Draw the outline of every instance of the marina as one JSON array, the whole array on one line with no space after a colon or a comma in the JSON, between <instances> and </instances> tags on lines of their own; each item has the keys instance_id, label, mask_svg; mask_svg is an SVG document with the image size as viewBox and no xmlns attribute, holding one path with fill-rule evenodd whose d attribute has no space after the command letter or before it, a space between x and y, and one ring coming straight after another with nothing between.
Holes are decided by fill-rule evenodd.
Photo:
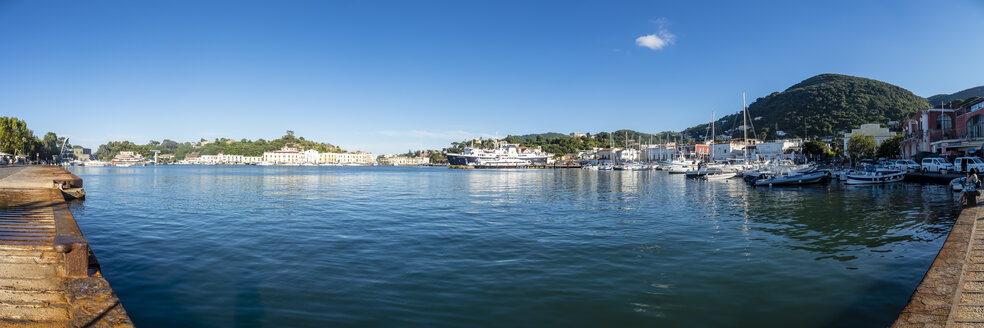
<instances>
[{"instance_id":1,"label":"marina","mask_svg":"<svg viewBox=\"0 0 984 328\"><path fill-rule=\"evenodd\" d=\"M293 323L298 326L361 326L380 320L408 325L443 326L477 324L491 320L507 325L546 323L569 326L636 325L643 324L717 326L735 324L764 327L808 326L836 322L842 326L890 326L936 256L956 217L953 193L944 185L900 183L856 187L834 182L794 187L758 188L742 183L693 180L663 171L525 170L450 170L438 167L180 166L144 167L74 167L73 172L86 180L87 201L73 209L89 241L98 246L103 270L138 325L147 321L161 326ZM296 236L288 246L276 243L285 235ZM315 253L286 251L295 249L320 249ZM237 310L237 305L247 301L255 306ZM347 281L344 289L328 288Z\"/></svg>"}]
</instances>

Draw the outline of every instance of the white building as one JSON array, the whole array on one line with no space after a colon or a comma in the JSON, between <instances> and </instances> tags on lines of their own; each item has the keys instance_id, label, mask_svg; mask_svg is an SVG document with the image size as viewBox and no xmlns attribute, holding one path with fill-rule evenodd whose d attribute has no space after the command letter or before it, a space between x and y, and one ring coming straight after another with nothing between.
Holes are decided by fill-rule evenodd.
<instances>
[{"instance_id":1,"label":"white building","mask_svg":"<svg viewBox=\"0 0 984 328\"><path fill-rule=\"evenodd\" d=\"M784 154L788 151L795 151L801 149L802 145L802 140L798 139L793 139L791 140L779 140L767 142L763 142L748 146L749 153L749 157L765 160L771 160L783 157Z\"/></svg>"},{"instance_id":2,"label":"white building","mask_svg":"<svg viewBox=\"0 0 984 328\"><path fill-rule=\"evenodd\" d=\"M425 156L414 157L399 155L384 155L384 161L389 164L395 166L412 166L425 165L430 164L430 158Z\"/></svg>"},{"instance_id":3,"label":"white building","mask_svg":"<svg viewBox=\"0 0 984 328\"><path fill-rule=\"evenodd\" d=\"M296 148L288 147L283 147L280 151L263 152L263 161L274 164L302 164L304 157Z\"/></svg>"},{"instance_id":4,"label":"white building","mask_svg":"<svg viewBox=\"0 0 984 328\"><path fill-rule=\"evenodd\" d=\"M845 133L844 138L844 149L846 150L849 139L854 136L864 135L871 136L875 139L876 147L880 145L884 141L893 138L896 134L887 128L883 128L878 124L870 123L872 124L863 124L857 129L852 129L852 132Z\"/></svg>"}]
</instances>

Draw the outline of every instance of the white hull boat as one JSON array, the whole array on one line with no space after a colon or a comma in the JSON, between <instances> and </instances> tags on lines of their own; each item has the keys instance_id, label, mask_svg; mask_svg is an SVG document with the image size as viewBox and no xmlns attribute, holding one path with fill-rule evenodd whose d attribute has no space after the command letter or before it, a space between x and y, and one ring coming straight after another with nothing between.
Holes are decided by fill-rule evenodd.
<instances>
[{"instance_id":1,"label":"white hull boat","mask_svg":"<svg viewBox=\"0 0 984 328\"><path fill-rule=\"evenodd\" d=\"M879 171L847 174L846 184L882 184L886 183L899 182L903 180L906 172L894 170L881 170Z\"/></svg>"},{"instance_id":2,"label":"white hull boat","mask_svg":"<svg viewBox=\"0 0 984 328\"><path fill-rule=\"evenodd\" d=\"M716 173L712 173L704 175L703 178L710 181L711 180L724 180L732 178L734 178L737 174L733 172L714 172Z\"/></svg>"}]
</instances>

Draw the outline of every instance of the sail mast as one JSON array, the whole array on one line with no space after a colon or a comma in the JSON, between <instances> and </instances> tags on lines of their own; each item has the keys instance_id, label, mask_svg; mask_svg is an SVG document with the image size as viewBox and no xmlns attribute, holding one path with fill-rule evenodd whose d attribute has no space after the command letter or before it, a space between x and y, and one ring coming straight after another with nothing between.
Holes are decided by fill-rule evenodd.
<instances>
[{"instance_id":1,"label":"sail mast","mask_svg":"<svg viewBox=\"0 0 984 328\"><path fill-rule=\"evenodd\" d=\"M748 129L747 122L747 108L745 98L745 94L743 91L742 95L743 109L743 123L744 139L743 137L744 144L743 148L744 156L743 160L745 164L747 164L748 158L748 152L747 148L748 144L748 138L747 133Z\"/></svg>"},{"instance_id":2,"label":"sail mast","mask_svg":"<svg viewBox=\"0 0 984 328\"><path fill-rule=\"evenodd\" d=\"M709 162L713 160L713 147L716 134L715 129L715 119L716 119L714 110L713 112L712 110L711 132L711 136L709 146L709 155L708 162Z\"/></svg>"}]
</instances>

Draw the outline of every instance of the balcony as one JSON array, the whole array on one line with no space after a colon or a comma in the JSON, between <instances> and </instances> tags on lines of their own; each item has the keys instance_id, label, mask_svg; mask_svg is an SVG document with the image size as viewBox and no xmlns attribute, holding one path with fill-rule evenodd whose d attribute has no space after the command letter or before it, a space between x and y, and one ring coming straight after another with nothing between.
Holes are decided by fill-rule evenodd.
<instances>
[{"instance_id":1,"label":"balcony","mask_svg":"<svg viewBox=\"0 0 984 328\"><path fill-rule=\"evenodd\" d=\"M956 132L952 129L942 130L932 129L928 131L929 142L933 142L943 140L957 139Z\"/></svg>"}]
</instances>

